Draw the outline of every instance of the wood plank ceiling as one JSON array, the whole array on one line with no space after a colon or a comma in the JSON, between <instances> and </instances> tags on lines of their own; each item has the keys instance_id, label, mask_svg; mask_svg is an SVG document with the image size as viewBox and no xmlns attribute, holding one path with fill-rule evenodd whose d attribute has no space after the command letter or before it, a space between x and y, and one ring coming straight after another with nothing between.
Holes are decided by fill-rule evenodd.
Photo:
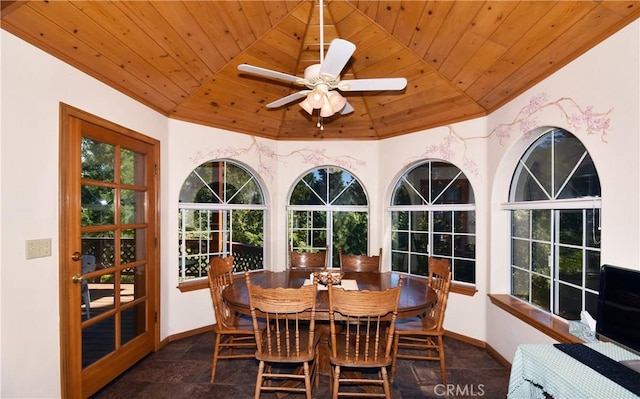
<instances>
[{"instance_id":1,"label":"wood plank ceiling","mask_svg":"<svg viewBox=\"0 0 640 399\"><path fill-rule=\"evenodd\" d=\"M240 73L237 66L242 62L302 77L306 66L320 62L319 0L283 1L2 1L2 28L171 118L273 139L382 139L486 115L562 67L640 16L639 1L323 1L325 51L333 37L345 39L356 45L356 51L343 72L342 79L406 77L409 85L401 92L342 92L356 111L323 119L324 129L316 128L317 116L311 117L295 103L274 110L264 106L303 87Z\"/></svg>"}]
</instances>

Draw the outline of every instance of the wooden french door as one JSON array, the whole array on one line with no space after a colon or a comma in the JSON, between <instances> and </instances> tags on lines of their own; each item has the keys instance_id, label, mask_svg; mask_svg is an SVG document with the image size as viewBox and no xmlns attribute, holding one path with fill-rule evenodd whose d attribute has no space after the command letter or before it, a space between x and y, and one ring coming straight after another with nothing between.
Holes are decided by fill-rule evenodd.
<instances>
[{"instance_id":1,"label":"wooden french door","mask_svg":"<svg viewBox=\"0 0 640 399\"><path fill-rule=\"evenodd\" d=\"M155 140L63 104L61 109L60 172L60 283L62 396L70 398L89 397L158 346L159 342L158 315L159 269L158 258L158 175L159 143Z\"/></svg>"}]
</instances>

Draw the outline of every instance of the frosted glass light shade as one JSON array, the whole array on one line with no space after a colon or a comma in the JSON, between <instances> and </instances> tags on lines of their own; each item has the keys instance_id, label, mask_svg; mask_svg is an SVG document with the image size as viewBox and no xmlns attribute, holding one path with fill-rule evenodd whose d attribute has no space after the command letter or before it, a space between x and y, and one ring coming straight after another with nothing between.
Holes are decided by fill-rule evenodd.
<instances>
[{"instance_id":1,"label":"frosted glass light shade","mask_svg":"<svg viewBox=\"0 0 640 399\"><path fill-rule=\"evenodd\" d=\"M313 108L307 99L306 99L299 103L299 104L305 111L311 115L313 114Z\"/></svg>"},{"instance_id":2,"label":"frosted glass light shade","mask_svg":"<svg viewBox=\"0 0 640 399\"><path fill-rule=\"evenodd\" d=\"M320 110L320 116L323 117L328 117L332 116L335 112L332 107L330 102L328 101L329 100L325 101Z\"/></svg>"},{"instance_id":3,"label":"frosted glass light shade","mask_svg":"<svg viewBox=\"0 0 640 399\"><path fill-rule=\"evenodd\" d=\"M332 91L328 93L328 100L331 105L333 112L338 112L343 109L346 104L346 99L337 92L333 91Z\"/></svg>"},{"instance_id":4,"label":"frosted glass light shade","mask_svg":"<svg viewBox=\"0 0 640 399\"><path fill-rule=\"evenodd\" d=\"M315 109L317 109L321 108L324 103L324 93L317 89L314 89L308 94L306 99L311 106Z\"/></svg>"}]
</instances>

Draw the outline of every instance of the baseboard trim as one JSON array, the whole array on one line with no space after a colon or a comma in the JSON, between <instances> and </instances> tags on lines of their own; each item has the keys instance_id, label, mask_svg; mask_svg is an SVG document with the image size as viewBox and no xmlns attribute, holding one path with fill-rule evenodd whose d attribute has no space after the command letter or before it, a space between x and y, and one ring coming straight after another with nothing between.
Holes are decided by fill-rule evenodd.
<instances>
[{"instance_id":1,"label":"baseboard trim","mask_svg":"<svg viewBox=\"0 0 640 399\"><path fill-rule=\"evenodd\" d=\"M490 345L483 341L460 334L450 331L445 331L445 336L449 337L456 340L478 347L485 349L487 353L507 369L510 370L511 366L511 362L505 358L497 351Z\"/></svg>"},{"instance_id":2,"label":"baseboard trim","mask_svg":"<svg viewBox=\"0 0 640 399\"><path fill-rule=\"evenodd\" d=\"M498 351L494 349L491 345L487 344L485 348L486 349L488 354L492 357L507 369L510 370L512 365L512 363L507 359L502 356Z\"/></svg>"},{"instance_id":3,"label":"baseboard trim","mask_svg":"<svg viewBox=\"0 0 640 399\"><path fill-rule=\"evenodd\" d=\"M445 336L487 350L487 353L507 369L511 369L511 364L507 359L502 356L492 347L485 342L480 340L447 330L445 332ZM171 342L197 335L215 330L214 324L168 336L160 342L160 349Z\"/></svg>"},{"instance_id":4,"label":"baseboard trim","mask_svg":"<svg viewBox=\"0 0 640 399\"><path fill-rule=\"evenodd\" d=\"M160 349L166 345L171 342L186 338L215 330L214 324L210 324L212 325L205 326L195 329L186 331L176 334L168 336L160 342Z\"/></svg>"}]
</instances>

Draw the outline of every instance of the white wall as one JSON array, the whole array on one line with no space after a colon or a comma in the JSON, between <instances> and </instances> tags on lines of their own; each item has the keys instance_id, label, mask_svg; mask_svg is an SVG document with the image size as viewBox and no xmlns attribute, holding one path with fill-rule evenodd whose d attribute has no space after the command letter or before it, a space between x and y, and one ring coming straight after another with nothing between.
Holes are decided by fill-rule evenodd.
<instances>
[{"instance_id":1,"label":"white wall","mask_svg":"<svg viewBox=\"0 0 640 399\"><path fill-rule=\"evenodd\" d=\"M210 324L214 321L209 295L205 290L186 293L178 291L177 266L178 251L175 242L177 201L181 184L193 168L210 159L222 158L238 160L249 167L261 180L269 207L267 268L283 270L286 259L286 200L292 183L312 168L323 165L338 165L350 171L363 183L369 195L371 210L371 252L382 246L387 262L389 258L389 224L387 207L395 179L420 159L444 159L460 167L470 180L476 197L477 259L477 290L475 297L451 295L445 328L487 342L509 360L519 342L546 342L550 339L487 302L487 293L508 293L508 225L500 205L505 200L514 164L533 137L523 138L517 127L496 129L513 121L527 104L541 92L547 92L547 103L567 98L583 111L592 106L593 113L612 111L607 145L601 142L599 135L572 128L557 109L550 105L534 115L531 126L554 125L567 128L581 138L594 158L603 188L603 261L638 268L639 212L638 144L640 96L638 58L638 21L489 117L380 141L341 141L281 142L169 120L1 30L2 76L0 159L0 397L56 397L60 394L58 302L58 108L61 101L157 139L161 141L161 338ZM53 256L25 261L24 240L52 237ZM33 384L34 375L38 376L39 384Z\"/></svg>"},{"instance_id":2,"label":"white wall","mask_svg":"<svg viewBox=\"0 0 640 399\"><path fill-rule=\"evenodd\" d=\"M0 269L1 385L0 397L54 398L60 396L60 328L59 323L58 266L58 195L59 103L63 102L160 140L164 141L167 134L166 118L38 50L2 30L0 34L2 54L2 106L0 162L0 179L2 183L0 197L0 234L1 242ZM25 240L52 238L52 256L25 260Z\"/></svg>"},{"instance_id":3,"label":"white wall","mask_svg":"<svg viewBox=\"0 0 640 399\"><path fill-rule=\"evenodd\" d=\"M527 148L540 134L528 136L523 133L546 126L558 126L572 132L586 147L594 161L601 183L602 205L602 229L601 262L640 269L640 208L639 134L640 130L640 22L636 21L488 117L488 132L493 134L488 147L489 171L493 184L490 201L491 226L490 243L490 293L509 293L509 248L508 243L509 231L508 211L501 210L500 204L507 202L510 182L517 162ZM518 340L514 340L513 322L506 329L504 312L490 305L487 335L487 342L508 359L512 358L518 343L549 339L538 331L528 326L521 326L517 331Z\"/></svg>"}]
</instances>

